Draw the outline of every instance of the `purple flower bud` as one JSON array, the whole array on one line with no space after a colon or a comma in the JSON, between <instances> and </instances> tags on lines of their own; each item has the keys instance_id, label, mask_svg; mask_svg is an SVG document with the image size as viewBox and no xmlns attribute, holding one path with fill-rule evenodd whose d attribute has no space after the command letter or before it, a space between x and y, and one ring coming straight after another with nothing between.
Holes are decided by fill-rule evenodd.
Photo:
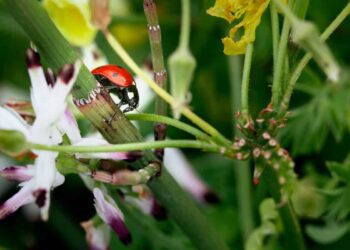
<instances>
[{"instance_id":1,"label":"purple flower bud","mask_svg":"<svg viewBox=\"0 0 350 250\"><path fill-rule=\"evenodd\" d=\"M74 75L74 71L75 69L73 64L65 64L61 69L59 73L59 77L62 81L64 84L68 84L73 77Z\"/></svg>"},{"instance_id":2,"label":"purple flower bud","mask_svg":"<svg viewBox=\"0 0 350 250\"><path fill-rule=\"evenodd\" d=\"M28 48L26 54L26 63L29 69L30 68L41 67L40 59L40 55L34 49L30 48Z\"/></svg>"},{"instance_id":3,"label":"purple flower bud","mask_svg":"<svg viewBox=\"0 0 350 250\"><path fill-rule=\"evenodd\" d=\"M26 167L22 166L11 166L0 170L0 176L7 179L8 180L12 180L21 182L30 180L33 176L33 169L31 168Z\"/></svg>"},{"instance_id":4,"label":"purple flower bud","mask_svg":"<svg viewBox=\"0 0 350 250\"><path fill-rule=\"evenodd\" d=\"M47 84L51 87L54 87L56 81L56 77L51 68L48 68L44 73Z\"/></svg>"},{"instance_id":5,"label":"purple flower bud","mask_svg":"<svg viewBox=\"0 0 350 250\"><path fill-rule=\"evenodd\" d=\"M99 217L113 229L123 244L127 245L131 243L132 241L131 235L128 230L124 222L124 217L122 213L116 204L110 196L104 195L100 188L93 188L93 192L95 199L95 207Z\"/></svg>"}]
</instances>

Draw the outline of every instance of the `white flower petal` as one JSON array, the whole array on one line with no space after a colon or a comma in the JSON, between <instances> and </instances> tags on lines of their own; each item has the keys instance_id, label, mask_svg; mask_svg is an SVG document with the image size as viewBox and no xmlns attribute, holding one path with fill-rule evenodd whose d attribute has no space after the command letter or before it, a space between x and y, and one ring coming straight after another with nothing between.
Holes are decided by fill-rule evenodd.
<instances>
[{"instance_id":1,"label":"white flower petal","mask_svg":"<svg viewBox=\"0 0 350 250\"><path fill-rule=\"evenodd\" d=\"M34 197L32 196L33 186L34 188L34 183L33 181L29 181L24 183L21 189L4 203L0 206L0 219L2 219L14 212L20 207L26 204L30 203L34 201Z\"/></svg>"},{"instance_id":2,"label":"white flower petal","mask_svg":"<svg viewBox=\"0 0 350 250\"><path fill-rule=\"evenodd\" d=\"M5 108L0 106L0 129L7 130L15 130L19 131L25 135L28 140L29 138L29 127L27 123L13 110L9 108Z\"/></svg>"},{"instance_id":3,"label":"white flower petal","mask_svg":"<svg viewBox=\"0 0 350 250\"><path fill-rule=\"evenodd\" d=\"M46 221L48 218L48 211L50 203L50 192L52 187L56 184L62 184L62 181L56 181L57 176L61 176L58 172L55 167L55 159L58 153L52 152L41 151L39 152L34 164L36 172L35 173L35 188L33 194L35 196L37 205L40 206L42 219Z\"/></svg>"},{"instance_id":4,"label":"white flower petal","mask_svg":"<svg viewBox=\"0 0 350 250\"><path fill-rule=\"evenodd\" d=\"M74 116L71 111L67 108L66 108L64 112L64 114L57 125L62 134L66 134L72 144L78 143L82 138L80 134L80 131L76 120Z\"/></svg>"}]
</instances>

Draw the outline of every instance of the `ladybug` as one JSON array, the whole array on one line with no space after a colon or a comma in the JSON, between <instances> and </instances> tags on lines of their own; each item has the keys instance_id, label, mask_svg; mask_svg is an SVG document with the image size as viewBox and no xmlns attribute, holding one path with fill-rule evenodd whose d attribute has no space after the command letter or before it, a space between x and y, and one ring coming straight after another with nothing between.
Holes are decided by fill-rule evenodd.
<instances>
[{"instance_id":1,"label":"ladybug","mask_svg":"<svg viewBox=\"0 0 350 250\"><path fill-rule=\"evenodd\" d=\"M123 111L121 112L126 112L131 111L137 108L139 101L139 95L136 86L135 82L131 74L125 69L119 66L115 65L105 65L96 68L91 71L97 81L101 84L111 93L117 96L119 99L118 107Z\"/></svg>"}]
</instances>

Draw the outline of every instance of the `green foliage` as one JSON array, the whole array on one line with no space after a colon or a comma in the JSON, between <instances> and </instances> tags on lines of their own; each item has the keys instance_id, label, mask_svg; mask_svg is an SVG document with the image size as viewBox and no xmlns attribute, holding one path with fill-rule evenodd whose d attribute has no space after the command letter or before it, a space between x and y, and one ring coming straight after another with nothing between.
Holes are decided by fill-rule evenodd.
<instances>
[{"instance_id":1,"label":"green foliage","mask_svg":"<svg viewBox=\"0 0 350 250\"><path fill-rule=\"evenodd\" d=\"M276 204L274 203L273 199L269 198L270 199L266 199L260 204L259 211L261 222L260 226L254 230L248 239L245 245L245 250L260 250L267 249L268 241L268 237L277 236L278 234L276 223L278 219L278 213L276 208Z\"/></svg>"},{"instance_id":2,"label":"green foliage","mask_svg":"<svg viewBox=\"0 0 350 250\"><path fill-rule=\"evenodd\" d=\"M337 142L341 141L346 131L349 131L350 125L350 87L347 81L337 84L331 84L327 82L323 84L319 83L317 78L309 78L309 81L301 82L297 89L302 92L311 96L309 100L304 104L292 110L288 120L288 124L280 136L284 144L292 146L292 154L306 154L318 152L324 147L330 134L334 137Z\"/></svg>"}]
</instances>

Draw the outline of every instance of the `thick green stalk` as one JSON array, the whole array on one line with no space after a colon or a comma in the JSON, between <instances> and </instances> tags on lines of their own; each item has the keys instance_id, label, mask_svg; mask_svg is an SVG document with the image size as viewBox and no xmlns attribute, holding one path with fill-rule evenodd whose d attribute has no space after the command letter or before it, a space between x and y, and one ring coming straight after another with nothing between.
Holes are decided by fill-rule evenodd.
<instances>
[{"instance_id":1,"label":"thick green stalk","mask_svg":"<svg viewBox=\"0 0 350 250\"><path fill-rule=\"evenodd\" d=\"M183 191L164 168L160 177L155 178L148 184L154 193L156 197L167 209L172 217L184 232L198 249L227 249L227 247L221 238L208 222L207 220L187 194L186 195ZM66 63L71 63L78 59L78 55L58 31L46 13L37 1L33 0L5 0L8 10L35 44L38 48L44 60L56 70ZM90 103L79 107L81 112L95 125L106 139L112 143L124 143L142 141L142 137L134 126L125 117L117 107L111 100L109 95L101 91L97 98ZM87 98L92 90L96 89L96 81L87 68L83 66L77 79L73 94L76 99ZM145 163L156 160L153 154L148 151L142 162L139 162L140 168L145 161ZM111 124L107 121L116 113Z\"/></svg>"},{"instance_id":2,"label":"thick green stalk","mask_svg":"<svg viewBox=\"0 0 350 250\"><path fill-rule=\"evenodd\" d=\"M164 64L162 45L161 34L161 29L158 20L156 5L153 0L144 0L144 10L148 24L148 31L151 50L152 61L154 77L155 81L160 88L166 89L167 73ZM156 122L154 126L154 138L157 140L164 140L166 136L166 125L162 123ZM155 113L161 115L167 115L167 103L163 99L156 95ZM164 149L160 148L155 150L155 153L159 159L163 159L164 153Z\"/></svg>"},{"instance_id":3,"label":"thick green stalk","mask_svg":"<svg viewBox=\"0 0 350 250\"><path fill-rule=\"evenodd\" d=\"M206 151L214 152L219 153L224 152L225 148L220 147L214 144L209 143L195 140L162 140L164 141L144 142L135 142L113 145L104 145L96 146L92 145L86 146L62 145L53 145L35 144L31 144L30 147L31 149L40 150L60 152L73 153L90 153L113 152L124 152L131 151L152 149L163 148L193 148L202 149Z\"/></svg>"},{"instance_id":4,"label":"thick green stalk","mask_svg":"<svg viewBox=\"0 0 350 250\"><path fill-rule=\"evenodd\" d=\"M234 166L236 186L236 190L238 205L238 211L240 220L240 226L242 234L243 241L247 240L250 234L254 227L254 223L251 200L251 177L249 163L248 161L234 161ZM229 62L229 71L231 91L231 98L232 102L233 112L237 112L240 108L241 79L242 71L242 65L240 56L232 56L228 58ZM233 133L235 136L239 132L236 126L234 126ZM234 125L237 121L233 121Z\"/></svg>"},{"instance_id":5,"label":"thick green stalk","mask_svg":"<svg viewBox=\"0 0 350 250\"><path fill-rule=\"evenodd\" d=\"M294 89L295 85L301 74L303 70L312 57L310 53L306 53L297 66L292 74L289 82L287 86L286 91L283 97L279 110L280 113L284 113L288 109L291 96ZM325 42L328 38L350 14L350 3L348 3L344 8L332 22L321 35L321 39Z\"/></svg>"},{"instance_id":6,"label":"thick green stalk","mask_svg":"<svg viewBox=\"0 0 350 250\"><path fill-rule=\"evenodd\" d=\"M291 202L287 201L285 204L281 204L279 208L279 212L282 220L284 233L283 234L285 244L284 245L284 249L291 250L304 250L305 248L303 238L298 220L292 206ZM282 200L281 198L280 185L277 178L276 173L270 166L266 166L261 176L262 182L267 184L270 193L276 204L280 204Z\"/></svg>"}]
</instances>

